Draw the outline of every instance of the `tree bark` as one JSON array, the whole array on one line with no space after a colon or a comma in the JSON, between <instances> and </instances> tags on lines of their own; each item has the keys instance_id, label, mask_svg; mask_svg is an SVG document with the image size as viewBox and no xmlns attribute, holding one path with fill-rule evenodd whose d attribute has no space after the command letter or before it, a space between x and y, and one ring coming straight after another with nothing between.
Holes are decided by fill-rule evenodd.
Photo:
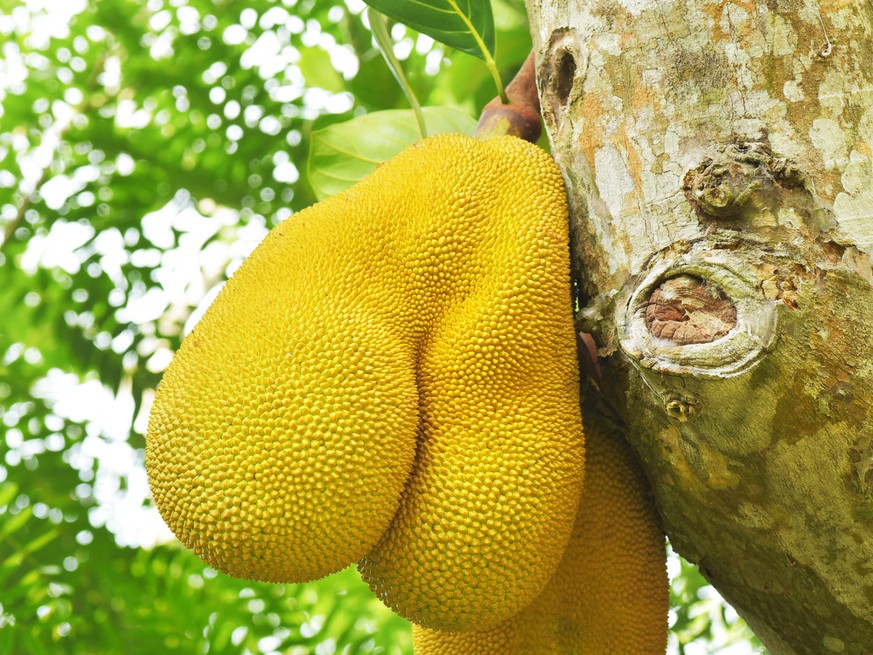
<instances>
[{"instance_id":1,"label":"tree bark","mask_svg":"<svg viewBox=\"0 0 873 655\"><path fill-rule=\"evenodd\" d=\"M873 139L873 1L863 0L529 0L543 113L555 157L564 172L573 215L572 247L581 305L579 330L595 333L603 363L602 392L639 456L651 484L663 523L675 549L695 564L739 612L774 655L872 654L873 646Z\"/></svg>"}]
</instances>

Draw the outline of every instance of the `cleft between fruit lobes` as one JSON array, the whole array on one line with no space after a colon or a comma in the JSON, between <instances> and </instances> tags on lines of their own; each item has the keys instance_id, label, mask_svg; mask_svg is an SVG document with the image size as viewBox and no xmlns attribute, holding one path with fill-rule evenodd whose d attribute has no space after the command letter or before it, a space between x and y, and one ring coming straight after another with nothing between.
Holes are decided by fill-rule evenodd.
<instances>
[{"instance_id":1,"label":"cleft between fruit lobes","mask_svg":"<svg viewBox=\"0 0 873 655\"><path fill-rule=\"evenodd\" d=\"M175 535L213 567L231 575L273 582L305 581L331 574L358 560L363 577L389 606L420 625L446 630L486 629L516 613L538 595L557 567L571 531L582 486L584 459L575 344L570 295L567 212L561 176L548 154L512 136L483 141L443 134L408 148L351 189L299 213L276 227L231 279L180 348L158 389L147 438L147 465L155 502Z\"/></svg>"}]
</instances>

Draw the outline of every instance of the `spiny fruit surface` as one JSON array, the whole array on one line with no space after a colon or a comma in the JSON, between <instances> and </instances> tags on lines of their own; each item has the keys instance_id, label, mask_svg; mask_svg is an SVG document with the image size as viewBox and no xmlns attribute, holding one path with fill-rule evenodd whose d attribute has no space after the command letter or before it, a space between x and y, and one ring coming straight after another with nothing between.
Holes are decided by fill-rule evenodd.
<instances>
[{"instance_id":1,"label":"spiny fruit surface","mask_svg":"<svg viewBox=\"0 0 873 655\"><path fill-rule=\"evenodd\" d=\"M157 392L147 440L147 466L156 503L174 533L210 565L231 575L269 581L300 581L321 577L359 560L363 576L388 605L415 622L445 629L485 628L504 620L534 599L558 565L573 524L584 468L575 343L571 309L566 205L561 177L550 157L532 145L511 137L483 141L445 134L410 147L349 190L300 213L275 228L236 273L180 348Z\"/></svg>"},{"instance_id":2,"label":"spiny fruit surface","mask_svg":"<svg viewBox=\"0 0 873 655\"><path fill-rule=\"evenodd\" d=\"M606 430L593 419L593 410L585 413L586 445L586 479L574 529L558 570L541 595L529 606L497 627L487 631L453 633L413 627L415 655L663 655L667 646L667 618L669 594L665 563L665 541L642 475L620 436Z\"/></svg>"}]
</instances>

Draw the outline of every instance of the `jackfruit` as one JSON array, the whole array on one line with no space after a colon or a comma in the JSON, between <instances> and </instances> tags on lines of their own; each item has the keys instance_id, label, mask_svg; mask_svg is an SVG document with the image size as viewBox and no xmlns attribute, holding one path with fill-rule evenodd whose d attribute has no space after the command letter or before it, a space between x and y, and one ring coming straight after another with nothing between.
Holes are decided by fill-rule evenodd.
<instances>
[{"instance_id":1,"label":"jackfruit","mask_svg":"<svg viewBox=\"0 0 873 655\"><path fill-rule=\"evenodd\" d=\"M669 594L665 563L665 544L644 479L621 437L596 421L593 411L584 411L586 441L586 477L575 525L559 568L542 593L530 606L491 630L474 632L444 632L413 626L415 655L663 655L667 646L667 618Z\"/></svg>"},{"instance_id":2,"label":"jackfruit","mask_svg":"<svg viewBox=\"0 0 873 655\"><path fill-rule=\"evenodd\" d=\"M440 135L408 148L350 189L278 224L234 275L181 346L159 386L149 422L146 461L155 502L172 531L210 565L230 575L274 583L317 579L359 561L362 575L388 606L419 624L451 630L493 627L537 597L558 565L573 525L585 467L570 291L567 211L561 175L548 154L513 136L481 141L457 135Z\"/></svg>"}]
</instances>

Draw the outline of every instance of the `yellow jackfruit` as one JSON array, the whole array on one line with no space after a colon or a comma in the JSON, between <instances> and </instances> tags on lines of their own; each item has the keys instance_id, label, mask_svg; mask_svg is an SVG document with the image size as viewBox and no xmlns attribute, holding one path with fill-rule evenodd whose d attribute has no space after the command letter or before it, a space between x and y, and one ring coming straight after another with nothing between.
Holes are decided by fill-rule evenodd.
<instances>
[{"instance_id":1,"label":"yellow jackfruit","mask_svg":"<svg viewBox=\"0 0 873 655\"><path fill-rule=\"evenodd\" d=\"M487 628L509 617L536 598L558 565L571 531L582 484L584 457L570 292L567 214L562 179L551 158L534 146L511 136L484 141L445 134L410 147L349 190L300 213L276 227L235 274L182 345L159 386L149 424L146 461L155 502L174 534L213 567L235 576L278 582L313 580L358 561L365 579L389 606L417 623L444 629Z\"/></svg>"},{"instance_id":2,"label":"yellow jackfruit","mask_svg":"<svg viewBox=\"0 0 873 655\"><path fill-rule=\"evenodd\" d=\"M644 479L621 437L596 423L591 411L585 413L586 453L586 477L575 526L559 568L542 593L530 606L491 630L474 632L444 632L418 627L413 628L416 655L663 655L667 645L667 616L669 597L665 561L665 544Z\"/></svg>"}]
</instances>

